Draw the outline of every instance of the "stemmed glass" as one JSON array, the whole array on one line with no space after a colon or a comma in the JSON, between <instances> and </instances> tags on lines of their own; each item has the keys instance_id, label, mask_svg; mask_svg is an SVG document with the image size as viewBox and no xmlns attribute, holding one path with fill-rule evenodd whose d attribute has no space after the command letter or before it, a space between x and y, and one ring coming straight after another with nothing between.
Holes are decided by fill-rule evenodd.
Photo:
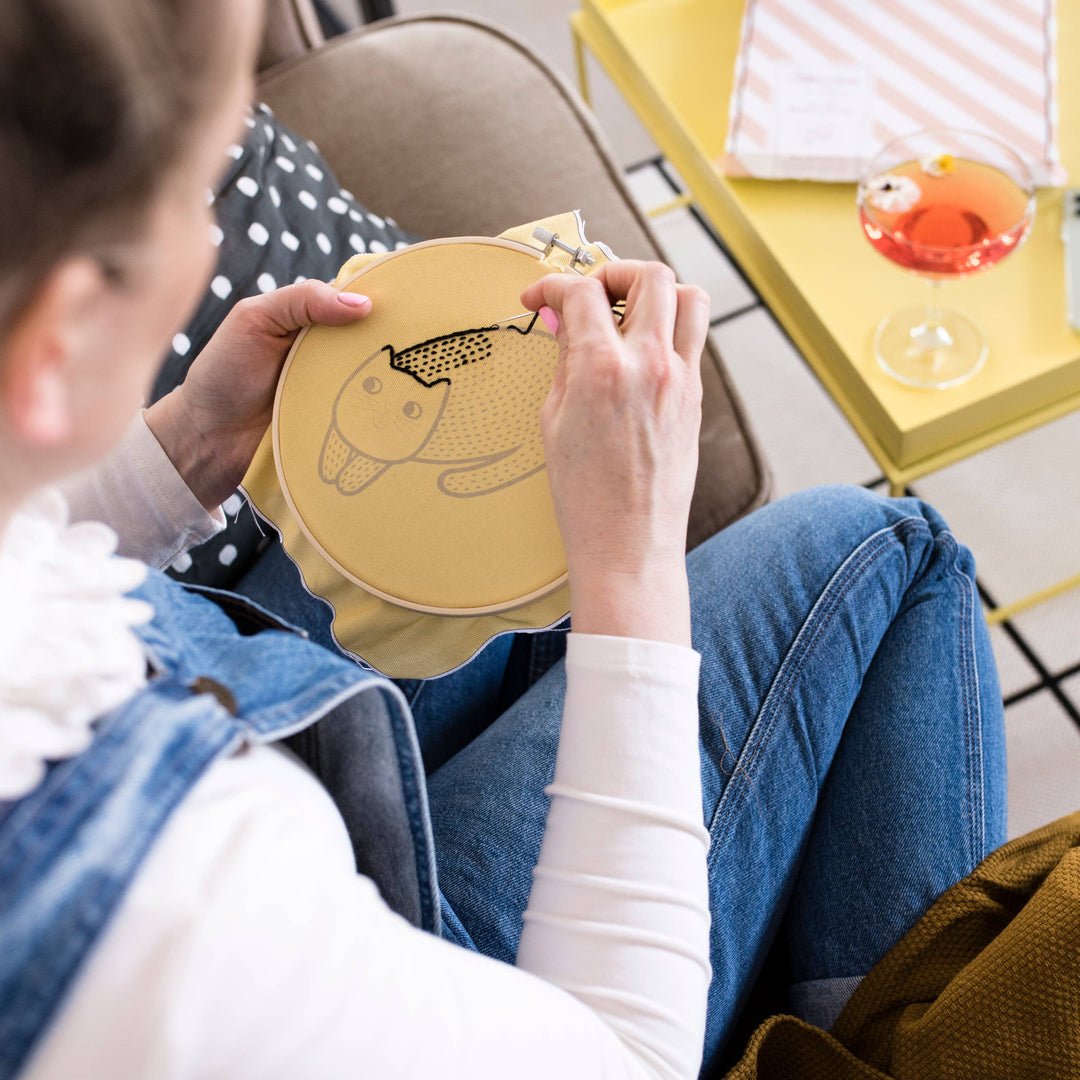
<instances>
[{"instance_id":1,"label":"stemmed glass","mask_svg":"<svg viewBox=\"0 0 1080 1080\"><path fill-rule=\"evenodd\" d=\"M922 132L891 141L868 163L858 186L857 202L862 229L876 251L928 281L932 291L928 306L905 309L883 319L874 336L874 352L881 367L894 378L916 387L945 388L968 380L983 366L988 350L981 331L969 318L939 305L937 294L942 281L987 271L1020 246L1030 231L1035 211L1035 190L1031 172L1020 156L998 140L976 132L943 129Z\"/></svg>"}]
</instances>

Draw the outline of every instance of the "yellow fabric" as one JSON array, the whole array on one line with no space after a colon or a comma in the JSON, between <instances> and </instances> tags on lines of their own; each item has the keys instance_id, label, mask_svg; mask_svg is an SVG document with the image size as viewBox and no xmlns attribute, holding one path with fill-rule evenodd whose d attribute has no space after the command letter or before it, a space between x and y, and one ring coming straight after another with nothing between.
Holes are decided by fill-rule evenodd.
<instances>
[{"instance_id":1,"label":"yellow fabric","mask_svg":"<svg viewBox=\"0 0 1080 1080\"><path fill-rule=\"evenodd\" d=\"M1074 1080L1080 1076L1080 812L1007 844L984 860L970 876L951 888L865 978L829 1034L791 1017L774 1017L758 1028L744 1056L726 1080Z\"/></svg>"},{"instance_id":2,"label":"yellow fabric","mask_svg":"<svg viewBox=\"0 0 1080 1080\"><path fill-rule=\"evenodd\" d=\"M300 335L282 373L273 423L243 483L255 507L276 526L308 589L332 603L334 635L343 646L391 677L432 677L455 669L499 632L550 627L570 611L565 560L551 503L539 434L539 409L550 385L558 352L553 336L517 300L523 287L549 272L570 272L571 255L532 238L538 224L595 258L587 273L610 259L606 247L588 244L576 212L510 229L499 238L461 238L423 243L388 255L359 255L345 263L337 278L339 287L373 296L373 314L350 328L314 327Z\"/></svg>"}]
</instances>

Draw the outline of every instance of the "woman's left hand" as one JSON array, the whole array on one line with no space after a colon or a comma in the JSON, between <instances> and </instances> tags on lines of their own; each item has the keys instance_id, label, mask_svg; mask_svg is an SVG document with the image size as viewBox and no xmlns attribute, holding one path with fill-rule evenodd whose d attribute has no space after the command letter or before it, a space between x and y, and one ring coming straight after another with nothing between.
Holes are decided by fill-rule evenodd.
<instances>
[{"instance_id":1,"label":"woman's left hand","mask_svg":"<svg viewBox=\"0 0 1080 1080\"><path fill-rule=\"evenodd\" d=\"M314 279L238 302L193 363L184 382L146 411L146 422L189 487L207 510L214 510L235 491L246 472L271 420L276 387L283 363L300 329L315 323L336 326L351 324L371 312L371 300L353 293L341 293L333 286Z\"/></svg>"}]
</instances>

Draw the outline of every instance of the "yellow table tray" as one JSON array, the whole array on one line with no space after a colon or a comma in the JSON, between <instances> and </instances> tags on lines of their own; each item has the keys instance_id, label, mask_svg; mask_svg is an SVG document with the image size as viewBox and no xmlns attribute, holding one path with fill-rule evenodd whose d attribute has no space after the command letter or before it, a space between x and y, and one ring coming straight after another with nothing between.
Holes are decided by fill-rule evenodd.
<instances>
[{"instance_id":1,"label":"yellow table tray","mask_svg":"<svg viewBox=\"0 0 1080 1080\"><path fill-rule=\"evenodd\" d=\"M944 286L941 301L975 317L991 348L985 368L967 384L942 391L917 390L895 383L880 370L872 354L872 333L884 314L928 300L928 287L875 253L858 228L853 185L727 178L717 168L724 144L744 0L587 0L572 18L584 91L585 46L594 54L680 174L730 250L880 464L895 491L921 476L1080 407L1080 336L1067 325L1063 275L1060 190L1040 190L1035 225L1026 246L988 274ZM1060 146L1063 162L1080 184L1080 69L1066 62L1060 67ZM1080 12L1070 3L1060 7L1059 54L1069 58L1080 48Z\"/></svg>"}]
</instances>

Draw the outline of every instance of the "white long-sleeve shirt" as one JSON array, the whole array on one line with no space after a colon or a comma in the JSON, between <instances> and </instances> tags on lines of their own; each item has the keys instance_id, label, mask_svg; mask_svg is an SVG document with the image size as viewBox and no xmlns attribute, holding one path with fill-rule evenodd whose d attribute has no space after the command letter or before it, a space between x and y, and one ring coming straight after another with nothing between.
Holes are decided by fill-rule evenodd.
<instances>
[{"instance_id":1,"label":"white long-sleeve shirt","mask_svg":"<svg viewBox=\"0 0 1080 1080\"><path fill-rule=\"evenodd\" d=\"M306 770L272 747L250 747L213 765L168 822L24 1073L25 1080L287 1080L348 1077L539 1078L697 1077L701 1057L709 970L707 889L696 706L699 655L672 644L571 633L567 653L567 691L550 810L515 967L497 962L417 930L387 908L371 881L356 874L345 826L321 786ZM220 517L202 510L140 418L108 462L67 487L74 518L104 520L121 534L123 551L160 566L220 527Z\"/></svg>"}]
</instances>

